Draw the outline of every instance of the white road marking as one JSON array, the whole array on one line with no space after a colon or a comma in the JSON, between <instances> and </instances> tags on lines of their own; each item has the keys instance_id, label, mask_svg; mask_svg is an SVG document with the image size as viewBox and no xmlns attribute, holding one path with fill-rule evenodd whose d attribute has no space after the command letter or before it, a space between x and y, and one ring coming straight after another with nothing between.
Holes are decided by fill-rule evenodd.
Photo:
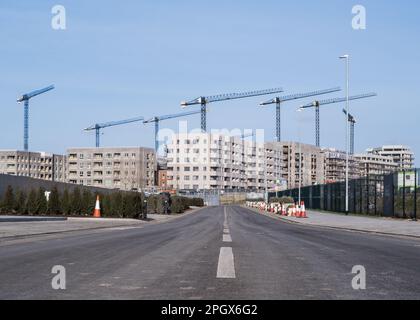
<instances>
[{"instance_id":1,"label":"white road marking","mask_svg":"<svg viewBox=\"0 0 420 320\"><path fill-rule=\"evenodd\" d=\"M224 234L223 237L223 242L232 242L232 239L230 235L228 234Z\"/></svg>"},{"instance_id":2,"label":"white road marking","mask_svg":"<svg viewBox=\"0 0 420 320\"><path fill-rule=\"evenodd\" d=\"M223 232L225 233L223 234L229 234L230 232L231 231L227 228L225 228Z\"/></svg>"},{"instance_id":3,"label":"white road marking","mask_svg":"<svg viewBox=\"0 0 420 320\"><path fill-rule=\"evenodd\" d=\"M236 278L235 270L234 265L234 260L233 251L231 247L221 247L220 251L217 274L217 278L229 279L233 279Z\"/></svg>"}]
</instances>

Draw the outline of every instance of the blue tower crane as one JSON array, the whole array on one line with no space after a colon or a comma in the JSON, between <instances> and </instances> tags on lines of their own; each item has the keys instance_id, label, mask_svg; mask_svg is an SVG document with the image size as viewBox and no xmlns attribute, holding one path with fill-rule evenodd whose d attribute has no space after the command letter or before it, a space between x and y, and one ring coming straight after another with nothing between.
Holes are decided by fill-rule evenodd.
<instances>
[{"instance_id":1,"label":"blue tower crane","mask_svg":"<svg viewBox=\"0 0 420 320\"><path fill-rule=\"evenodd\" d=\"M348 120L350 124L350 154L353 155L354 155L355 145L355 127L356 121L354 117L354 116L349 113L348 116ZM343 112L346 116L347 114L347 113L346 109L343 109Z\"/></svg>"},{"instance_id":2,"label":"blue tower crane","mask_svg":"<svg viewBox=\"0 0 420 320\"><path fill-rule=\"evenodd\" d=\"M24 102L24 151L28 151L29 149L29 100L37 96L52 90L55 88L54 85L52 85L45 88L33 91L29 93L25 94L24 93L21 97L17 99L17 102L20 103Z\"/></svg>"},{"instance_id":3,"label":"blue tower crane","mask_svg":"<svg viewBox=\"0 0 420 320\"><path fill-rule=\"evenodd\" d=\"M176 114L159 116L156 116L150 119L143 122L145 124L151 123L155 123L155 151L157 152L159 148L158 134L159 132L159 123L162 121L176 118L185 117L187 116L201 113L201 111L192 111L183 113Z\"/></svg>"},{"instance_id":4,"label":"blue tower crane","mask_svg":"<svg viewBox=\"0 0 420 320\"><path fill-rule=\"evenodd\" d=\"M273 99L260 103L260 106L264 106L274 104L276 104L276 136L277 142L281 142L281 104L288 101L296 100L314 96L322 95L339 91L342 89L338 87L329 89L316 91L305 93L301 93L289 95L281 97L277 97Z\"/></svg>"},{"instance_id":5,"label":"blue tower crane","mask_svg":"<svg viewBox=\"0 0 420 320\"><path fill-rule=\"evenodd\" d=\"M96 147L99 148L100 146L100 130L104 128L122 125L137 122L143 121L145 117L138 117L129 119L126 120L116 121L104 123L95 124L92 126L85 129L83 130L88 131L96 130Z\"/></svg>"},{"instance_id":6,"label":"blue tower crane","mask_svg":"<svg viewBox=\"0 0 420 320\"><path fill-rule=\"evenodd\" d=\"M217 102L253 97L272 94L283 92L283 89L279 88L270 89L264 90L239 93L224 94L205 97L200 97L190 101L185 101L181 102L181 106L184 108L195 105L201 105L201 129L203 132L207 132L207 121L206 117L207 109L207 104Z\"/></svg>"},{"instance_id":7,"label":"blue tower crane","mask_svg":"<svg viewBox=\"0 0 420 320\"><path fill-rule=\"evenodd\" d=\"M301 109L311 108L315 108L315 134L316 146L320 147L320 109L319 111L320 106L324 105L333 104L344 102L348 99L345 98L335 98L331 99L317 101L314 101L311 103L301 106ZM366 93L368 94L363 94L352 96L349 97L349 100L356 100L368 98L377 96L377 94L375 93Z\"/></svg>"}]
</instances>

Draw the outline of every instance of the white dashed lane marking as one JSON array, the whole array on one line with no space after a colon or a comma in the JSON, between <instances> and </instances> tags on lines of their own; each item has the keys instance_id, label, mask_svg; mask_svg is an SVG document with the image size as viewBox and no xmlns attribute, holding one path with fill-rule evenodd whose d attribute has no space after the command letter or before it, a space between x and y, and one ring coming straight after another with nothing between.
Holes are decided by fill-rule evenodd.
<instances>
[{"instance_id":1,"label":"white dashed lane marking","mask_svg":"<svg viewBox=\"0 0 420 320\"><path fill-rule=\"evenodd\" d=\"M228 279L232 279L236 278L235 270L234 265L234 260L233 251L231 247L222 247L220 250L218 267L217 272L217 278Z\"/></svg>"},{"instance_id":2,"label":"white dashed lane marking","mask_svg":"<svg viewBox=\"0 0 420 320\"><path fill-rule=\"evenodd\" d=\"M230 235L228 234L224 234L223 237L223 242L232 242L232 239Z\"/></svg>"}]
</instances>

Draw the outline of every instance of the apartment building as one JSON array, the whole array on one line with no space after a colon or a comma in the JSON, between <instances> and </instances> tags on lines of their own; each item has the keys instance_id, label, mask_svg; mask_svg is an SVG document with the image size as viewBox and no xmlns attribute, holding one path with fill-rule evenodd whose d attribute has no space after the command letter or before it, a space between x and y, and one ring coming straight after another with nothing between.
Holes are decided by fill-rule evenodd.
<instances>
[{"instance_id":1,"label":"apartment building","mask_svg":"<svg viewBox=\"0 0 420 320\"><path fill-rule=\"evenodd\" d=\"M169 188L185 190L201 190L264 191L266 187L271 190L275 188L277 181L280 176L280 168L279 159L272 145L241 140L241 138L218 134L202 133L176 134L168 146L168 169L167 176Z\"/></svg>"},{"instance_id":2,"label":"apartment building","mask_svg":"<svg viewBox=\"0 0 420 320\"><path fill-rule=\"evenodd\" d=\"M382 175L391 173L399 169L399 165L394 162L393 158L387 156L383 156L372 153L368 153L364 154L358 154L354 156L355 160L358 162L359 172L359 176L362 177L370 175Z\"/></svg>"},{"instance_id":3,"label":"apartment building","mask_svg":"<svg viewBox=\"0 0 420 320\"><path fill-rule=\"evenodd\" d=\"M366 153L382 156L388 157L392 159L394 163L398 165L399 169L410 169L414 168L414 161L415 159L414 154L409 147L400 145L391 145L387 146L384 146L376 148L368 149Z\"/></svg>"},{"instance_id":4,"label":"apartment building","mask_svg":"<svg viewBox=\"0 0 420 320\"><path fill-rule=\"evenodd\" d=\"M67 150L68 172L68 182L82 185L114 189L137 191L155 187L155 174L157 170L157 164L155 151L149 148L135 147L120 147L118 148L72 148Z\"/></svg>"},{"instance_id":5,"label":"apartment building","mask_svg":"<svg viewBox=\"0 0 420 320\"><path fill-rule=\"evenodd\" d=\"M346 152L342 151L332 148L322 148L325 158L325 183L330 183L341 182L346 180ZM349 179L354 179L359 178L359 163L355 157L349 154Z\"/></svg>"},{"instance_id":6,"label":"apartment building","mask_svg":"<svg viewBox=\"0 0 420 320\"><path fill-rule=\"evenodd\" d=\"M43 152L30 152L15 150L0 150L0 173L3 174L28 177L33 178L51 181L64 182L66 181L66 157L63 155L51 154Z\"/></svg>"},{"instance_id":7,"label":"apartment building","mask_svg":"<svg viewBox=\"0 0 420 320\"><path fill-rule=\"evenodd\" d=\"M312 145L294 142L280 142L274 144L280 153L281 161L281 174L283 180L287 181L287 188L291 189L299 187L299 178L301 178L301 186L305 186L323 184L325 180L324 177L324 162L325 160L324 155L320 148Z\"/></svg>"}]
</instances>

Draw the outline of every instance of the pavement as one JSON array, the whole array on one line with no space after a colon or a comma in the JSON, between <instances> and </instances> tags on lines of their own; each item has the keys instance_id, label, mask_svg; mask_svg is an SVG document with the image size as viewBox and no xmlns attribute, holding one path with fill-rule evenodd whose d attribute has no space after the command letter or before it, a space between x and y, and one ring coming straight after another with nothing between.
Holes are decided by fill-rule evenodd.
<instances>
[{"instance_id":1,"label":"pavement","mask_svg":"<svg viewBox=\"0 0 420 320\"><path fill-rule=\"evenodd\" d=\"M343 214L322 212L307 210L308 218L304 219L292 217L285 217L269 213L262 212L264 214L273 218L280 219L287 221L311 226L324 227L354 231L374 233L395 236L403 236L420 238L420 222L409 221L411 220L363 216L358 216L352 215L346 216ZM252 209L256 212L261 213L258 209Z\"/></svg>"},{"instance_id":2,"label":"pavement","mask_svg":"<svg viewBox=\"0 0 420 320\"><path fill-rule=\"evenodd\" d=\"M419 253L420 241L415 239L382 236L373 234L355 233L290 223L259 214L242 207L210 207L168 222L151 224L140 228L115 228L65 233L19 241L7 241L0 244L0 299L145 299L149 300L184 299L212 299L219 300L268 299L272 300L293 299L420 299ZM366 290L354 290L352 286L353 277L352 270L358 264L366 269ZM54 290L51 285L55 276L51 269L57 265L65 267L66 290Z\"/></svg>"},{"instance_id":3,"label":"pavement","mask_svg":"<svg viewBox=\"0 0 420 320\"><path fill-rule=\"evenodd\" d=\"M0 216L0 223L9 222L15 222L13 223L20 222L41 222L56 221L54 222L61 221L66 221L68 217L42 217L22 216Z\"/></svg>"},{"instance_id":4,"label":"pavement","mask_svg":"<svg viewBox=\"0 0 420 320\"><path fill-rule=\"evenodd\" d=\"M64 218L42 217L14 217L2 216L3 220L0 219L0 242L11 239L55 234L60 233L74 232L88 230L115 228L142 227L148 224L168 221L174 219L178 218L182 215L166 215L148 214L148 220L146 221L131 219L103 218ZM186 213L187 214L194 212L196 210L193 210Z\"/></svg>"}]
</instances>

